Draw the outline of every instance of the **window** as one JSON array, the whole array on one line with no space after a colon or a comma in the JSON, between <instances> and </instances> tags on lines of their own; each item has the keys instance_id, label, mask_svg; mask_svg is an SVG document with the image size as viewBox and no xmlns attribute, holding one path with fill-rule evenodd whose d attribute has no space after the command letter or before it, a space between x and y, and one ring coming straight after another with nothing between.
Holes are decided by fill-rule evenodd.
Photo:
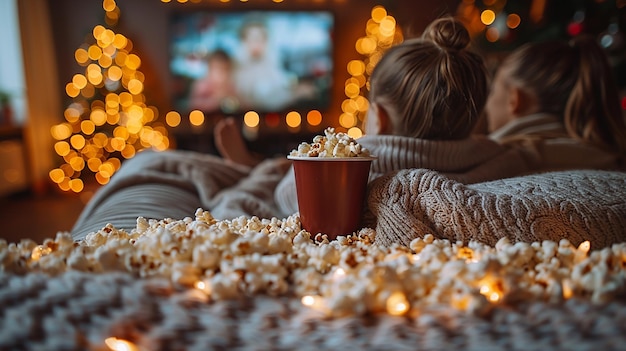
<instances>
[{"instance_id":1,"label":"window","mask_svg":"<svg viewBox=\"0 0 626 351\"><path fill-rule=\"evenodd\" d=\"M11 110L12 108L12 119L15 124L20 126L24 124L25 114L25 85L23 64L22 57L22 49L20 39L20 32L18 20L17 0L2 0L0 4L0 38L0 93L5 93L9 95Z\"/></svg>"}]
</instances>

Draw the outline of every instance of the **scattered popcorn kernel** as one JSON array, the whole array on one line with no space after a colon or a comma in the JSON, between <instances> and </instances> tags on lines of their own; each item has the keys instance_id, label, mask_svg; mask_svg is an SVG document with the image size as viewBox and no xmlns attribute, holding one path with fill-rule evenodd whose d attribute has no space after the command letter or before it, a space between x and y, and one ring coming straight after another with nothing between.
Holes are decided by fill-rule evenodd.
<instances>
[{"instance_id":1,"label":"scattered popcorn kernel","mask_svg":"<svg viewBox=\"0 0 626 351\"><path fill-rule=\"evenodd\" d=\"M494 248L477 242L465 244L438 239L428 233L412 241L409 247L397 246L385 247L374 245L375 230L366 228L353 235L342 236L334 241L323 235L312 235L301 228L298 213L283 219L274 218L242 217L227 220L217 220L207 211L198 208L194 215L181 219L137 219L137 227L128 231L118 229L109 224L75 244L66 233L38 244L30 239L10 244L0 238L0 272L19 275L34 272L53 275L74 271L90 272L95 275L104 272L126 272L133 277L160 277L171 286L151 288L152 292L166 293L174 288L189 289L188 302L233 299L254 294L301 297L302 305L329 316L362 315L368 313L385 313L398 316L417 313L421 306L445 304L470 314L483 315L495 305L524 300L537 300L552 302L582 298L601 305L623 294L626 278L622 271L626 265L626 243L591 252L591 243L585 241L576 247L565 239L558 242L512 243L502 239ZM322 154L332 153L335 147L328 149L326 143L338 137L328 133L317 138L314 147ZM340 141L336 150L353 152L351 144ZM110 339L118 345L127 345L124 340ZM129 291L128 299L138 295Z\"/></svg>"}]
</instances>

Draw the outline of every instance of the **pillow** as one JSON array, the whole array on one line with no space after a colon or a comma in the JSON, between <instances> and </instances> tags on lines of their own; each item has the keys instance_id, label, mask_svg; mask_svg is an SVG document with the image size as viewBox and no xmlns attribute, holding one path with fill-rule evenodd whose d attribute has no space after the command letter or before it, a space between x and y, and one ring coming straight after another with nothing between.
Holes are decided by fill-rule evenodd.
<instances>
[{"instance_id":1,"label":"pillow","mask_svg":"<svg viewBox=\"0 0 626 351\"><path fill-rule=\"evenodd\" d=\"M376 218L376 243L383 245L400 244L408 246L412 240L430 233L439 238L463 242L476 241L492 245L505 236L512 242L522 241L527 242L568 239L574 246L588 239L594 249L626 241L626 173L620 172L589 170L562 171L523 176L469 185L465 185L450 179L435 171L423 169L407 169L378 178L369 185L368 208Z\"/></svg>"}]
</instances>

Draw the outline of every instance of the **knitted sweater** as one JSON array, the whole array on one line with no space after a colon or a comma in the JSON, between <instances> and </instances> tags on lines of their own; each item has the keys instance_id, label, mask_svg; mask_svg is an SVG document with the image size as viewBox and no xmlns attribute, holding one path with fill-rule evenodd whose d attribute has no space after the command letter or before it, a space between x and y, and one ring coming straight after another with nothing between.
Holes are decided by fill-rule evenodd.
<instances>
[{"instance_id":1,"label":"knitted sweater","mask_svg":"<svg viewBox=\"0 0 626 351\"><path fill-rule=\"evenodd\" d=\"M532 172L540 172L573 169L596 169L615 170L623 167L619 154L609 152L592 145L586 144L569 136L560 118L554 115L543 113L538 113L516 119L490 134L489 138L501 144L517 148L523 155Z\"/></svg>"},{"instance_id":2,"label":"knitted sweater","mask_svg":"<svg viewBox=\"0 0 626 351\"><path fill-rule=\"evenodd\" d=\"M520 152L506 148L483 136L475 136L460 140L427 140L408 137L388 135L363 136L358 139L359 143L370 150L371 154L377 156L370 171L370 181L384 174L395 171L412 168L422 168L440 171L452 179L465 183L474 183L514 176L527 172L528 168ZM278 185L275 195L275 202L283 214L291 214L298 211L297 199L295 187L295 180L292 168Z\"/></svg>"},{"instance_id":3,"label":"knitted sweater","mask_svg":"<svg viewBox=\"0 0 626 351\"><path fill-rule=\"evenodd\" d=\"M450 179L436 172L423 169L404 170L378 178L369 186L368 207L377 218L375 242L382 245L401 244L408 246L413 239L429 234L455 242L477 241L493 245L504 236L513 242L558 241L565 238L575 245L588 239L595 249L626 241L626 173L621 172L582 170L554 172L505 179L469 185L465 185Z\"/></svg>"}]
</instances>

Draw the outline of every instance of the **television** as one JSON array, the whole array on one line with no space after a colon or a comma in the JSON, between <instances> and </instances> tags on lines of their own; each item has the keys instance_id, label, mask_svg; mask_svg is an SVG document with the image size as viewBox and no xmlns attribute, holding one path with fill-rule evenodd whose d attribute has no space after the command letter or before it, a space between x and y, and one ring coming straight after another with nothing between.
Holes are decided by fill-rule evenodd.
<instances>
[{"instance_id":1,"label":"television","mask_svg":"<svg viewBox=\"0 0 626 351\"><path fill-rule=\"evenodd\" d=\"M179 113L200 110L206 113L223 113L236 114L251 110L261 113L278 113L290 110L326 110L330 104L333 67L333 39L334 17L330 11L265 11L221 12L196 11L173 13L171 19L169 68L173 81L173 106Z\"/></svg>"}]
</instances>

